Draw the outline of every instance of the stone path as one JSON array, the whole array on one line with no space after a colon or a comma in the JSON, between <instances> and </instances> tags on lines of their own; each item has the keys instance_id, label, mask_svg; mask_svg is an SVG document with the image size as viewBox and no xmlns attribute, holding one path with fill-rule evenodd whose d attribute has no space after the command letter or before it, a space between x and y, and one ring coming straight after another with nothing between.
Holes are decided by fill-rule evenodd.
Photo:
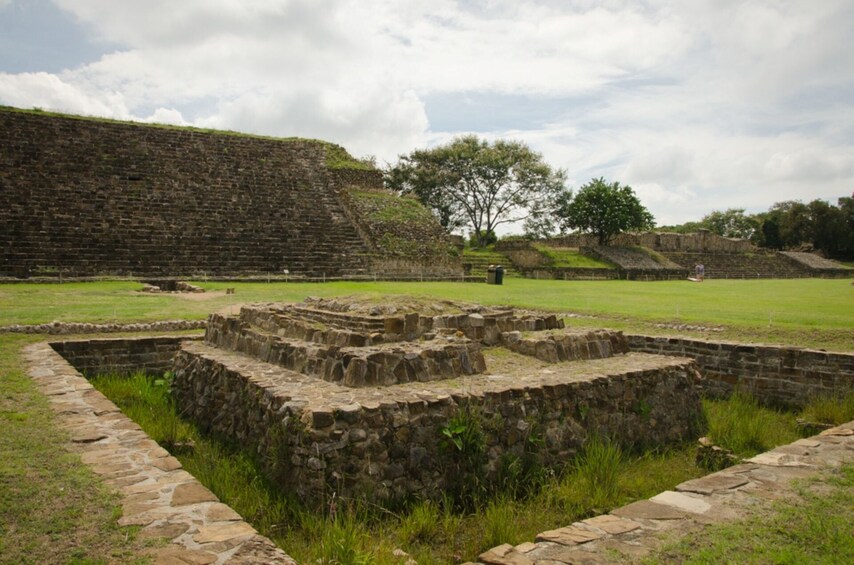
<instances>
[{"instance_id":1,"label":"stone path","mask_svg":"<svg viewBox=\"0 0 854 565\"><path fill-rule=\"evenodd\" d=\"M814 477L854 460L854 421L807 439L801 439L756 456L746 462L700 478L687 481L647 500L638 501L614 510L609 514L583 520L562 528L539 533L535 541L513 546L505 543L479 555L479 563L487 565L552 565L576 563L608 563L634 561L650 554L664 543L666 535L670 539L712 523L736 520L745 516L760 503L784 498L792 494L792 480Z\"/></svg>"},{"instance_id":2,"label":"stone path","mask_svg":"<svg viewBox=\"0 0 854 565\"><path fill-rule=\"evenodd\" d=\"M141 526L140 536L147 538L164 538L170 542L164 547L153 549L154 563L167 565L190 564L252 563L295 564L293 560L267 538L260 535L234 511L183 469L179 461L147 436L141 428L127 417L46 343L26 347L23 353L28 365L28 374L35 380L57 414L58 424L70 432L71 450L79 453L83 462L91 467L107 484L121 493L123 512L118 524Z\"/></svg>"}]
</instances>

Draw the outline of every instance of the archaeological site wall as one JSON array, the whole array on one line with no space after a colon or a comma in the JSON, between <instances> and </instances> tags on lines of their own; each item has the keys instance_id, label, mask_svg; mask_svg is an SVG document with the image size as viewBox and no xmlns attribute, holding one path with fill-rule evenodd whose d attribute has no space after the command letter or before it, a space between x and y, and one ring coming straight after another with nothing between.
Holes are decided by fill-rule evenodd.
<instances>
[{"instance_id":1,"label":"archaeological site wall","mask_svg":"<svg viewBox=\"0 0 854 565\"><path fill-rule=\"evenodd\" d=\"M698 340L682 338L629 335L627 339L631 350L649 353L694 358L704 375L704 389L711 395L725 395L737 389L749 392L762 402L774 405L793 407L803 407L811 398L842 393L854 390L854 355L788 347L755 345Z\"/></svg>"},{"instance_id":2,"label":"archaeological site wall","mask_svg":"<svg viewBox=\"0 0 854 565\"><path fill-rule=\"evenodd\" d=\"M376 274L375 263L383 259L381 250L358 229L344 194L353 189L382 190L381 173L347 155L344 149L326 142L297 139L276 139L230 133L106 121L0 108L0 132L4 141L0 153L0 277L69 276L211 276L265 274L325 278ZM421 260L412 254L397 257L403 263Z\"/></svg>"},{"instance_id":3,"label":"archaeological site wall","mask_svg":"<svg viewBox=\"0 0 854 565\"><path fill-rule=\"evenodd\" d=\"M662 445L691 438L699 415L698 375L691 360L628 352L626 340L619 332L567 330L554 315L520 315L511 310L426 303L422 307L449 309L438 313L413 310L383 311L380 304L360 313L335 300L313 299L299 305L257 305L244 307L238 316L211 316L204 342L183 343L176 357L172 391L180 411L206 429L249 446L263 454L269 476L311 504L322 504L330 495L368 497L377 501L424 497L438 499L462 480L497 481L508 462L531 456L550 468L566 464L590 436L614 437L629 445ZM461 466L456 448L449 441L460 418L484 435L477 462Z\"/></svg>"}]
</instances>

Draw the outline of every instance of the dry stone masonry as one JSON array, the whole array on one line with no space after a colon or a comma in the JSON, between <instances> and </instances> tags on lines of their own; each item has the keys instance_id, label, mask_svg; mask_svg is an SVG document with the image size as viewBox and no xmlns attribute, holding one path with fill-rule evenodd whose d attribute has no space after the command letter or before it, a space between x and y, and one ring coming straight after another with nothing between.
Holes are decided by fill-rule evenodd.
<instances>
[{"instance_id":1,"label":"dry stone masonry","mask_svg":"<svg viewBox=\"0 0 854 565\"><path fill-rule=\"evenodd\" d=\"M711 341L674 337L631 335L627 337L630 350L649 353L694 358L703 373L705 393L714 396L725 396L737 389L748 392L764 403L789 407L802 407L815 397L844 394L854 389L854 355L801 348Z\"/></svg>"},{"instance_id":2,"label":"dry stone masonry","mask_svg":"<svg viewBox=\"0 0 854 565\"><path fill-rule=\"evenodd\" d=\"M295 563L285 553L256 531L183 469L179 463L94 389L70 363L92 374L112 371L111 362L128 367L154 355L164 367L185 337L165 336L32 344L24 350L29 374L47 397L61 425L69 432L69 448L123 497L120 524L140 527L139 537L165 540L153 545L148 556L158 563ZM639 560L679 536L710 523L730 521L752 514L771 501L792 497L797 480L828 475L854 458L854 422L775 449L716 473L677 485L673 490L555 529L541 532L534 540L516 545L502 544L482 553L477 560L486 565L597 563ZM315 439L310 467L335 466L334 455L368 457L378 494L407 479L410 470L405 464L389 465L401 451L420 464L430 457L429 451L419 448L418 437L432 441L432 430L464 395L452 389L433 407L424 390L416 391L407 404L378 395L367 401L354 395L348 405L338 405L337 391L324 381L328 397L325 410L303 411L304 432ZM570 395L588 416L575 422L588 424L568 433L608 428L610 400L638 389L631 381L642 379L640 359L646 363L657 394L666 394L668 385L684 386L683 379L672 381L653 375L657 370L681 372L685 364L677 358L656 366L656 356L621 355L574 364L575 381L558 376L560 365L528 357L530 378L515 378L491 390L482 382L467 393L489 408L490 459L507 444L518 447L537 420L517 417L549 408L545 398ZM228 364L238 372L226 376L221 355L211 360L212 379L223 382L209 388L242 397L241 402L229 401L228 406L273 405L277 390L269 386L283 371L230 352ZM701 356L725 348L734 359L757 354L754 346L733 354L735 345L670 341L650 338L661 351ZM262 411L241 416L257 430L257 420L274 423L300 401L293 395L272 416ZM559 330L512 335L534 344L553 342ZM487 350L485 358L507 376L508 355ZM831 358L822 360L806 351L800 368L826 366ZM386 459L373 443L380 434L393 435ZM614 335L608 343L638 346L639 338ZM566 423L549 426L544 439L552 443ZM335 432L348 447L337 448L321 441ZM849 366L853 357L830 354L837 367ZM605 334L591 331L589 342L603 346ZM622 388L607 385L609 373L623 381ZM768 357L790 355L780 348L759 354ZM664 399L670 412L680 396L672 395ZM657 406L649 406L648 418L658 418ZM502 401L494 405L484 402L489 394ZM345 302L325 303L325 307L345 308ZM654 426L632 428L641 436ZM431 433L421 434L419 425L431 427ZM349 390L370 393L370 388ZM223 415L232 423L234 414Z\"/></svg>"},{"instance_id":3,"label":"dry stone masonry","mask_svg":"<svg viewBox=\"0 0 854 565\"><path fill-rule=\"evenodd\" d=\"M521 457L535 444L544 464L553 467L565 465L589 435L609 435L627 443L659 445L691 438L699 411L696 367L691 360L627 352L626 340L619 332L567 332L553 315L534 315L462 304L418 302L407 304L311 299L299 305L261 305L246 307L235 317L211 316L204 342L184 342L175 359L173 390L179 409L206 429L230 437L264 453L269 475L311 504L321 505L331 496L367 496L380 502L419 496L438 499L449 486L450 455L440 442L452 419L464 413L478 422L486 437L482 466L471 471L491 481L510 457Z\"/></svg>"},{"instance_id":4,"label":"dry stone masonry","mask_svg":"<svg viewBox=\"0 0 854 565\"><path fill-rule=\"evenodd\" d=\"M359 209L352 210L345 194L351 190L382 190L382 174L347 155L342 148L321 141L273 138L54 115L0 107L0 130L4 142L0 156L0 278L119 276L160 277L282 275L287 269L290 279L374 276L385 258L380 247L356 225ZM437 239L430 261L444 260L446 274L463 272L449 254L450 248ZM418 254L404 253L395 259L400 266L423 261ZM436 231L423 230L414 235L423 246ZM407 242L407 231L400 230L400 241Z\"/></svg>"}]
</instances>

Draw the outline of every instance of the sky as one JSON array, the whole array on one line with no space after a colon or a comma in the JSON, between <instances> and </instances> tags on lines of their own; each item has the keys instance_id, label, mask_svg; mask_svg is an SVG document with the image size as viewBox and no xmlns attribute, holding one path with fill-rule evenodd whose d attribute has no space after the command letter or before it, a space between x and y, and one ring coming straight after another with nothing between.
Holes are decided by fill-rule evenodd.
<instances>
[{"instance_id":1,"label":"sky","mask_svg":"<svg viewBox=\"0 0 854 565\"><path fill-rule=\"evenodd\" d=\"M542 154L548 164L567 171L569 187L576 188L597 177L630 185L662 226L698 220L713 210L740 208L759 213L778 201L824 199L833 203L854 191L854 0L737 1L721 0L480 0L0 0L0 104L122 119L198 126L269 135L318 138L341 144L357 157L373 156L381 166L416 149L439 145L469 132L490 139L519 139Z\"/></svg>"}]
</instances>

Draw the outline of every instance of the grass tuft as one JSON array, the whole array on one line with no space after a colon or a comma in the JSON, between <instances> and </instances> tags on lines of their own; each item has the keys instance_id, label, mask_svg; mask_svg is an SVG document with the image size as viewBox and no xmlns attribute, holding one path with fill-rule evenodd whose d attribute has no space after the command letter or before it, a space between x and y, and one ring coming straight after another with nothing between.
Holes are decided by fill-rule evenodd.
<instances>
[{"instance_id":1,"label":"grass tuft","mask_svg":"<svg viewBox=\"0 0 854 565\"><path fill-rule=\"evenodd\" d=\"M800 414L801 418L809 422L833 425L839 425L854 420L854 392L849 392L848 394L841 397L827 395L814 398L810 401Z\"/></svg>"},{"instance_id":2,"label":"grass tuft","mask_svg":"<svg viewBox=\"0 0 854 565\"><path fill-rule=\"evenodd\" d=\"M730 450L740 457L750 457L779 445L790 443L798 438L795 428L795 419L793 414L780 412L769 408L760 407L756 399L747 393L736 391L726 401L704 401L704 409L708 423L708 436L717 445Z\"/></svg>"}]
</instances>

